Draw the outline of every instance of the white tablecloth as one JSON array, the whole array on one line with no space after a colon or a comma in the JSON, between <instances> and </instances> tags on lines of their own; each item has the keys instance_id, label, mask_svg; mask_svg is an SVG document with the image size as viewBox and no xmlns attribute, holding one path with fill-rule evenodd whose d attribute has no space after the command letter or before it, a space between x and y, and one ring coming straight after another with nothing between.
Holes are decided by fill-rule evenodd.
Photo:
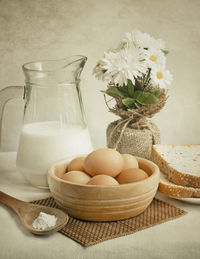
<instances>
[{"instance_id":1,"label":"white tablecloth","mask_svg":"<svg viewBox=\"0 0 200 259\"><path fill-rule=\"evenodd\" d=\"M40 258L44 259L48 258L91 259L107 258L111 259L138 258L146 259L165 258L169 259L178 258L196 259L200 258L200 205L196 205L183 202L168 198L158 193L157 197L185 210L189 213L174 220L166 222L130 235L106 241L90 247L86 248L59 233L55 233L48 236L35 236L30 233L22 226L18 217L15 213L5 206L0 203L0 259L15 258L25 259ZM48 197L50 194L48 190L42 190L30 186L17 171L15 165L15 153L2 153L0 155L0 190L18 198L27 201Z\"/></svg>"}]
</instances>

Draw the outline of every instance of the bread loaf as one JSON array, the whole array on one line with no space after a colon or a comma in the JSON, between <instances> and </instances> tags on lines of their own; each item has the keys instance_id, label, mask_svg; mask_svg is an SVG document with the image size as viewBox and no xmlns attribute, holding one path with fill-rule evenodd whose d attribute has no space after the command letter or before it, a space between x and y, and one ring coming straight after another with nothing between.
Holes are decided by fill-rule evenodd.
<instances>
[{"instance_id":1,"label":"bread loaf","mask_svg":"<svg viewBox=\"0 0 200 259\"><path fill-rule=\"evenodd\" d=\"M174 198L200 198L200 188L185 187L180 185L177 185L171 182L167 179L167 175L161 172L160 173L160 181L158 191L166 195L167 196Z\"/></svg>"},{"instance_id":2,"label":"bread loaf","mask_svg":"<svg viewBox=\"0 0 200 259\"><path fill-rule=\"evenodd\" d=\"M182 186L190 187L195 188L200 188L200 144L182 145L169 145L165 144L163 145L154 145L152 149L151 160L158 165L160 169L166 176L168 180L172 183ZM192 197L191 195L186 197Z\"/></svg>"}]
</instances>

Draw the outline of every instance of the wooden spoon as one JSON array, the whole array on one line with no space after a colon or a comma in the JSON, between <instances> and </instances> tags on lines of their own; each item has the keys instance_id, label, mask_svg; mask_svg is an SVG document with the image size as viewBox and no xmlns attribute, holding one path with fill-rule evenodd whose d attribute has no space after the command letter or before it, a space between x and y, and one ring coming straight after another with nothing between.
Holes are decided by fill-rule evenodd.
<instances>
[{"instance_id":1,"label":"wooden spoon","mask_svg":"<svg viewBox=\"0 0 200 259\"><path fill-rule=\"evenodd\" d=\"M34 234L39 235L43 235L52 233L57 231L61 229L67 224L68 220L68 215L62 211L58 209L50 207L38 205L33 204L19 200L0 191L0 202L1 202L9 207L15 211L19 216L23 224L28 230ZM36 229L32 226L33 221L37 218L41 211L47 214L53 215L57 218L55 226L44 230Z\"/></svg>"}]
</instances>

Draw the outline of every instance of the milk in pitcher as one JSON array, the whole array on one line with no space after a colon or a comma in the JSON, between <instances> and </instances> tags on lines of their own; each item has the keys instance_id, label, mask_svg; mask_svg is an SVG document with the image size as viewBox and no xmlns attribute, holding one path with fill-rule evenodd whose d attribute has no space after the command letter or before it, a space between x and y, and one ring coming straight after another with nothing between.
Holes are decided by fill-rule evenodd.
<instances>
[{"instance_id":1,"label":"milk in pitcher","mask_svg":"<svg viewBox=\"0 0 200 259\"><path fill-rule=\"evenodd\" d=\"M92 152L92 146L89 135L88 128L75 125L64 125L60 126L60 122L52 121L48 121L46 122L42 122L26 124L23 127L21 133L16 164L17 162L17 168L32 185L40 187L48 187L47 178L47 171L50 166L55 162L63 158L75 156L81 154L86 154Z\"/></svg>"}]
</instances>

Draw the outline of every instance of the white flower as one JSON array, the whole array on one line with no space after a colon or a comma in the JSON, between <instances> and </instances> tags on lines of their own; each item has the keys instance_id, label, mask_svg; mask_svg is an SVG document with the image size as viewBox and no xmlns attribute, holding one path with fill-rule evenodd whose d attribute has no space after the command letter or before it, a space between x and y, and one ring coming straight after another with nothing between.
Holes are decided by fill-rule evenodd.
<instances>
[{"instance_id":1,"label":"white flower","mask_svg":"<svg viewBox=\"0 0 200 259\"><path fill-rule=\"evenodd\" d=\"M111 52L111 51L104 54L104 59L103 57L101 67L105 72L105 78L108 79L110 78L110 81L121 86L128 83L128 79L130 79L134 84L135 82L135 78L142 75L142 73L146 73L146 67L145 60L146 56L145 52L140 50L140 49L133 46L130 48L125 48L121 50L118 52Z\"/></svg>"},{"instance_id":2,"label":"white flower","mask_svg":"<svg viewBox=\"0 0 200 259\"><path fill-rule=\"evenodd\" d=\"M153 37L151 37L150 42L151 46L154 48L161 50L165 50L165 42L161 39L156 39Z\"/></svg>"},{"instance_id":3,"label":"white flower","mask_svg":"<svg viewBox=\"0 0 200 259\"><path fill-rule=\"evenodd\" d=\"M163 52L165 48L165 44L162 40L153 38L149 34L145 33L136 30L126 34L125 39L121 41L118 47L113 49L113 48L104 53L103 59L99 60L93 72L97 78L104 81L113 83L119 86L127 85L129 79L135 85L135 79L139 77L143 77L147 72L150 67L151 71L151 75L152 77L151 82L161 87L165 87L171 83L172 77L168 70L164 69L166 61L166 58Z\"/></svg>"},{"instance_id":4,"label":"white flower","mask_svg":"<svg viewBox=\"0 0 200 259\"><path fill-rule=\"evenodd\" d=\"M149 46L149 42L151 38L149 34L140 32L139 30L134 30L134 31L126 33L125 36L125 37L122 42L127 43L128 46L134 45L141 48L148 48Z\"/></svg>"},{"instance_id":5,"label":"white flower","mask_svg":"<svg viewBox=\"0 0 200 259\"><path fill-rule=\"evenodd\" d=\"M151 73L151 80L152 84L157 85L161 88L167 88L171 83L173 79L173 78L171 74L168 70L165 70L165 68L161 66L160 67L156 67L158 68L152 70Z\"/></svg>"},{"instance_id":6,"label":"white flower","mask_svg":"<svg viewBox=\"0 0 200 259\"><path fill-rule=\"evenodd\" d=\"M147 33L143 33L138 30L134 30L134 31L126 33L125 36L125 37L122 41L123 44L127 44L129 46L133 45L137 46L141 48L146 48L146 49L150 48L163 49L163 50L165 49L165 45L164 41L160 39L156 39L148 34Z\"/></svg>"},{"instance_id":7,"label":"white flower","mask_svg":"<svg viewBox=\"0 0 200 259\"><path fill-rule=\"evenodd\" d=\"M153 48L149 48L146 52L147 56L147 60L146 58L147 63L147 67L153 69L157 67L164 67L166 63L166 58L164 54L161 50Z\"/></svg>"},{"instance_id":8,"label":"white flower","mask_svg":"<svg viewBox=\"0 0 200 259\"><path fill-rule=\"evenodd\" d=\"M99 60L97 64L94 68L93 70L93 74L95 75L97 79L104 81L105 81L105 72L102 68L102 66L105 64L101 61L103 60Z\"/></svg>"}]
</instances>

